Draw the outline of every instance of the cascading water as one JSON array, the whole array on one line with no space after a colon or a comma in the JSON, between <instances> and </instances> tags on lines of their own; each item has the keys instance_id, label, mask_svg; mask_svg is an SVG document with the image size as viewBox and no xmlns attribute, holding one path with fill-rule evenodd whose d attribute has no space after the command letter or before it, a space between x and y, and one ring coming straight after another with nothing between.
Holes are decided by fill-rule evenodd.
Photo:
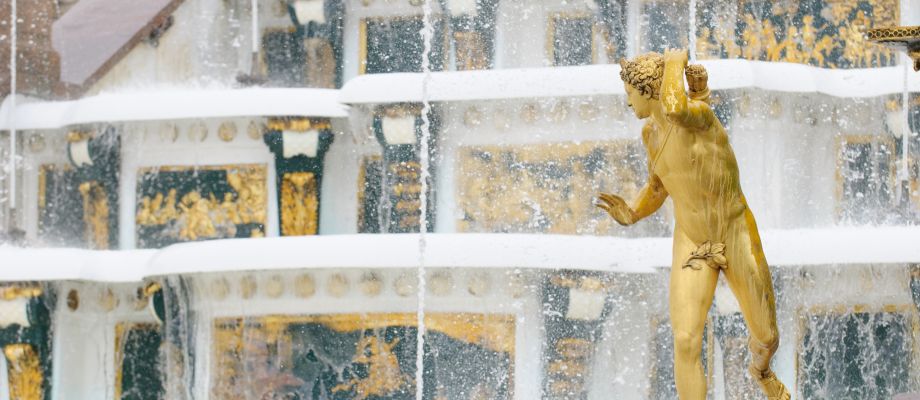
<instances>
[{"instance_id":1,"label":"cascading water","mask_svg":"<svg viewBox=\"0 0 920 400\"><path fill-rule=\"evenodd\" d=\"M689 60L691 63L695 63L697 59L696 54L697 28L696 18L697 8L697 0L689 0L689 23L688 46Z\"/></svg>"},{"instance_id":2,"label":"cascading water","mask_svg":"<svg viewBox=\"0 0 920 400\"><path fill-rule=\"evenodd\" d=\"M908 205L904 211L908 211L910 206L910 195L906 191L901 189L900 185L909 185L909 168L910 138L912 135L910 128L910 111L909 101L910 97L909 88L909 76L912 62L908 59L902 61L904 73L903 78L903 90L901 94L902 122L901 134L902 144L902 155L900 168L898 168L898 183L896 196L902 203ZM902 200L901 197L907 197Z\"/></svg>"},{"instance_id":3,"label":"cascading water","mask_svg":"<svg viewBox=\"0 0 920 400\"><path fill-rule=\"evenodd\" d=\"M8 177L9 186L7 195L8 199L7 222L7 229L12 229L14 222L13 214L16 207L16 156L17 138L15 118L17 83L17 0L11 1L10 38L10 60L9 64L10 68L10 89L9 102L10 106L9 119L10 122L9 137L10 144L8 166Z\"/></svg>"},{"instance_id":4,"label":"cascading water","mask_svg":"<svg viewBox=\"0 0 920 400\"><path fill-rule=\"evenodd\" d=\"M420 188L419 259L417 273L418 284L417 289L417 338L415 379L416 385L416 400L424 399L424 375L425 293L426 285L425 266L426 234L428 223L428 182L430 175L429 142L431 134L431 123L429 114L431 110L428 87L431 77L430 57L434 32L432 21L432 9L431 0L424 0L423 28L420 33L424 44L421 63L423 75L422 86L422 98L423 108L421 114L422 121L419 153L420 163Z\"/></svg>"},{"instance_id":5,"label":"cascading water","mask_svg":"<svg viewBox=\"0 0 920 400\"><path fill-rule=\"evenodd\" d=\"M349 27L364 24L371 67L364 77L340 76L350 96L362 83L406 78L382 72L420 72L421 98L351 99L348 124L357 138L368 129L368 121L406 103L422 103L421 121L397 114L407 144L414 138L419 170L409 193L404 181L386 182L386 147L337 139L329 157L323 194L304 202L323 200L321 237L192 244L134 254L130 265L163 285L164 316L151 316L136 295L140 282L47 284L48 294L56 294L55 380L51 398L149 397L151 382L162 383L163 399L388 398L449 399L595 398L611 392L624 399L675 398L672 329L667 317L667 274L632 266L657 263L649 254L668 254L669 214L626 231L580 205L601 189L628 192L642 180L642 148L615 75L601 78L595 96L570 95L586 79L555 79L607 66L568 66L566 62L613 63L627 47L602 55L593 23L573 1L553 5L485 0L449 2L344 1L341 8L360 12L335 14L326 0L324 14L296 27L313 35L331 20ZM905 270L916 271L911 286L920 288L920 268L855 261L828 265L846 254L790 249L788 237L835 237L831 229L804 234L794 230L835 224L834 204L855 215L870 213L844 202L852 190L829 193L850 181L833 145L845 146L843 131L885 132L872 117L900 93L873 100L840 99L826 94L796 94L746 87L718 92L754 210L772 232L763 236L777 289L782 346L774 364L782 381L799 383L799 397L881 399L920 388L914 304L905 293ZM263 142L265 115L195 121L113 122L122 138L119 196L121 247L133 248L147 236L134 221L146 175L169 175L173 165L191 169L175 182L201 182L215 163L259 162L274 168ZM287 55L297 37L276 9L256 0L233 5L207 0L193 19L181 7L157 54L176 54L176 41L197 53L190 68L210 80L219 60L240 59L240 69L258 78L320 63ZM30 98L9 138L10 196L18 218L9 220L41 239L46 230L80 243L82 230L64 231L27 212L35 203L34 187L46 188L49 214L60 213L81 228L80 197L58 169L43 187L34 168L44 162L68 163L60 153L66 128L46 133L29 126ZM624 32L642 32L650 40L622 40L633 52L688 45L690 62L721 57L706 49L709 28L733 32L741 25L725 25L715 14L735 21L742 5L691 0L678 8L661 1L622 3ZM754 398L760 391L747 375L747 328L729 290L723 287L704 333L707 380L720 400ZM508 76L502 69L527 67L520 77L541 84L540 93L504 99L520 81L477 94L479 100L449 100L429 90L459 76ZM852 159L853 172L866 172L866 186L888 184L887 175L897 169L899 186L909 179L910 151L908 71L905 67L901 114L887 114L901 119L902 158L881 168L872 153ZM201 40L224 11L242 20L251 6L251 47L233 51ZM418 206L419 235L325 235L353 232L357 205L358 232L387 232L383 211L397 185L408 215ZM13 2L11 75L13 89L30 96L28 48L22 48L17 72L16 28L26 44L30 18L18 19ZM355 252L390 258L388 242L419 248L417 256L378 266L375 258L343 262ZM490 260L447 270L448 248L489 255ZM553 21L550 65L538 41L547 29L543 21ZM757 2L747 11L753 24L773 17ZM436 230L465 235L429 235L434 211L449 222ZM894 151L883 134L874 134L870 146L883 152ZM461 59L495 71L433 72L460 68ZM61 143L43 152L32 147L39 134ZM428 192L434 183L447 194L436 209ZM376 228L362 231L366 210L375 211ZM217 197L173 206L186 212ZM869 243L863 251L874 255L888 248ZM268 205L267 221L276 220L279 206ZM723 65L748 65L728 55ZM356 59L354 46L343 47L343 55ZM559 233L527 237L499 233ZM249 135L236 135L236 127L251 126ZM246 44L248 29L233 27ZM159 62L156 69L170 72L171 62ZM771 72L774 66L763 60L757 67ZM98 89L119 89L104 79ZM124 256L112 250L92 257ZM265 229L262 234L279 237L278 229ZM852 122L862 110L869 121ZM412 63L393 62L408 53ZM269 91L251 87L254 98ZM326 44L314 35L310 47ZM623 242L607 236L637 236ZM224 138L224 123L235 133ZM18 14L30 15L24 1ZM139 83L163 83L142 77ZM648 32L641 26L650 15Z\"/></svg>"}]
</instances>

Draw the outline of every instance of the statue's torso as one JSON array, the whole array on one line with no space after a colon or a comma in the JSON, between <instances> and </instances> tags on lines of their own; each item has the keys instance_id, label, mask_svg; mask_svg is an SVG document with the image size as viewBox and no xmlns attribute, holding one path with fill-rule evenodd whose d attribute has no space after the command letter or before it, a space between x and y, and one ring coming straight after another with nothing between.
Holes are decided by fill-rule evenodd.
<instances>
[{"instance_id":1,"label":"statue's torso","mask_svg":"<svg viewBox=\"0 0 920 400\"><path fill-rule=\"evenodd\" d=\"M702 242L707 240L722 241L729 226L743 220L743 213L746 208L740 186L737 162L723 127L717 121L706 130L692 130L668 122L660 123L649 121L651 131L644 135L649 153L650 172L657 175L673 200L677 225L695 241Z\"/></svg>"}]
</instances>

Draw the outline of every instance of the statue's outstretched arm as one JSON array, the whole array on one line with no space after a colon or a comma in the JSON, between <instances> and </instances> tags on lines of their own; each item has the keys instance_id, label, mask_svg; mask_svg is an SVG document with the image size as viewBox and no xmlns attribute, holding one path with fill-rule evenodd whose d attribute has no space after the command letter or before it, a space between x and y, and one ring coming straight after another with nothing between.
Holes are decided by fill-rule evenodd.
<instances>
[{"instance_id":1,"label":"statue's outstretched arm","mask_svg":"<svg viewBox=\"0 0 920 400\"><path fill-rule=\"evenodd\" d=\"M661 89L661 101L668 119L671 123L694 129L707 129L714 119L714 115L708 104L702 101L692 100L688 98L684 88L684 70L687 64L687 54L685 50L678 50L670 49L665 52L665 63Z\"/></svg>"},{"instance_id":2,"label":"statue's outstretched arm","mask_svg":"<svg viewBox=\"0 0 920 400\"><path fill-rule=\"evenodd\" d=\"M632 206L628 205L621 197L612 194L602 193L598 196L597 206L606 211L621 225L631 225L652 214L660 208L668 196L667 192L659 178L655 175L651 175L649 180L643 187L633 202Z\"/></svg>"}]
</instances>

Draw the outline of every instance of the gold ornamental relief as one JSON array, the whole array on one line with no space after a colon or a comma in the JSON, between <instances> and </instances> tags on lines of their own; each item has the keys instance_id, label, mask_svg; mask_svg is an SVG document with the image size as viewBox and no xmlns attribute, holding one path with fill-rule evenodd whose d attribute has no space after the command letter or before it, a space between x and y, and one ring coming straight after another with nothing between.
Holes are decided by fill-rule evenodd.
<instances>
[{"instance_id":1,"label":"gold ornamental relief","mask_svg":"<svg viewBox=\"0 0 920 400\"><path fill-rule=\"evenodd\" d=\"M283 117L279 118L270 118L267 123L267 130L286 131L291 131L304 132L312 130L326 130L331 129L331 123L329 119L317 118Z\"/></svg>"},{"instance_id":2,"label":"gold ornamental relief","mask_svg":"<svg viewBox=\"0 0 920 400\"><path fill-rule=\"evenodd\" d=\"M318 230L318 194L316 176L310 172L284 173L281 184L281 227L283 236L291 236L314 235Z\"/></svg>"},{"instance_id":3,"label":"gold ornamental relief","mask_svg":"<svg viewBox=\"0 0 920 400\"><path fill-rule=\"evenodd\" d=\"M136 222L139 232L138 236L142 247L158 247L181 241L236 237L263 236L267 213L266 171L264 165L236 165L232 166L171 167L141 170L139 174Z\"/></svg>"},{"instance_id":4,"label":"gold ornamental relief","mask_svg":"<svg viewBox=\"0 0 920 400\"><path fill-rule=\"evenodd\" d=\"M402 372L399 367L399 360L392 349L399 343L399 337L388 342L383 338L376 336L366 336L359 339L352 363L366 366L368 373L367 378L354 378L345 383L337 385L332 388L332 393L354 391L356 395L355 400L364 400L370 397L378 397L390 395L405 387L412 387L413 376Z\"/></svg>"},{"instance_id":5,"label":"gold ornamental relief","mask_svg":"<svg viewBox=\"0 0 920 400\"><path fill-rule=\"evenodd\" d=\"M11 399L22 400L43 400L43 373L37 352L32 345L19 343L6 345L3 350L7 361L9 386L9 394Z\"/></svg>"},{"instance_id":6,"label":"gold ornamental relief","mask_svg":"<svg viewBox=\"0 0 920 400\"><path fill-rule=\"evenodd\" d=\"M256 317L222 318L214 321L212 367L216 372L213 376L211 397L217 399L250 398L275 398L300 392L303 388L318 387L325 397L360 399L385 398L401 398L411 396L415 391L414 361L415 344L406 338L416 338L417 315L410 313L380 313L376 314L292 315L275 315ZM449 368L451 374L478 384L476 391L489 395L480 398L509 399L513 373L515 326L515 316L465 313L432 313L425 316L425 322L432 351L450 359L462 354L479 354L489 361L462 371L441 361L441 368ZM292 369L295 359L311 364L305 369ZM429 382L426 376L426 385L438 386L440 382ZM304 374L308 370L321 372ZM491 374L484 379L483 373Z\"/></svg>"},{"instance_id":7,"label":"gold ornamental relief","mask_svg":"<svg viewBox=\"0 0 920 400\"><path fill-rule=\"evenodd\" d=\"M874 32L873 28L899 25L900 0L869 0L863 1L839 0L818 0L806 2L755 1L749 0L739 1L736 12L726 12L719 1L703 0L700 5L700 26L697 31L696 54L700 59L717 58L743 58L753 60L801 63L827 68L863 68L894 65L897 61L896 53L869 40L880 40L880 35L896 35L905 31Z\"/></svg>"},{"instance_id":8,"label":"gold ornamental relief","mask_svg":"<svg viewBox=\"0 0 920 400\"><path fill-rule=\"evenodd\" d=\"M466 147L460 150L456 189L459 207L463 214L458 230L469 232L494 232L580 234L616 234L624 231L592 205L590 200L601 188L615 188L631 195L636 194L646 175L645 159L639 141L629 140L598 142L534 144L530 145ZM647 227L657 233L668 230L664 221L649 221Z\"/></svg>"}]
</instances>

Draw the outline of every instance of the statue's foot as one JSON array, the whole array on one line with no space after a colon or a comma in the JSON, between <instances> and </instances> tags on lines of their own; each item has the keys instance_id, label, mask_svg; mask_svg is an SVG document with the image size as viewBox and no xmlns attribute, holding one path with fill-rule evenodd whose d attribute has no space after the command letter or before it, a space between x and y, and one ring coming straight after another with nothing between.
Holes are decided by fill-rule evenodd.
<instances>
[{"instance_id":1,"label":"statue's foot","mask_svg":"<svg viewBox=\"0 0 920 400\"><path fill-rule=\"evenodd\" d=\"M775 374L769 369L762 371L751 365L749 371L769 400L791 400L791 395L781 381L779 381Z\"/></svg>"}]
</instances>

